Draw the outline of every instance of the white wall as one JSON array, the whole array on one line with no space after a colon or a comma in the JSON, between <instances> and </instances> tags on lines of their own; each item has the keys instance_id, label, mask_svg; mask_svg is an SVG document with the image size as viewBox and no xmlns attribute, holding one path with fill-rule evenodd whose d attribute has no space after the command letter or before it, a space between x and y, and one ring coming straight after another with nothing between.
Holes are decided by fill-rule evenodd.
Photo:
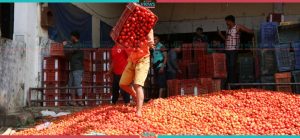
<instances>
[{"instance_id":1,"label":"white wall","mask_svg":"<svg viewBox=\"0 0 300 138\"><path fill-rule=\"evenodd\" d=\"M40 29L40 18L39 20L40 14L40 7L38 3L15 3L15 11L14 16L15 14L14 23L14 41L16 41L20 42L24 41L26 45L26 57L24 69L25 72L23 77L25 78L25 88L24 101L27 97L27 94L30 87L36 87L39 85L38 76L39 78L39 73L41 70L41 60L39 44L39 40L40 36L45 36L45 32ZM24 103L25 105L25 100Z\"/></svg>"}]
</instances>

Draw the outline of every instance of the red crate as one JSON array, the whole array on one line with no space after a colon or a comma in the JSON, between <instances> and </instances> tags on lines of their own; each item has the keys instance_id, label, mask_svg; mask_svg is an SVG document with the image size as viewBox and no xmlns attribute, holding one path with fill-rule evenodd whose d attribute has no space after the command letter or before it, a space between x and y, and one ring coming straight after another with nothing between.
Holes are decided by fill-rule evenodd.
<instances>
[{"instance_id":1,"label":"red crate","mask_svg":"<svg viewBox=\"0 0 300 138\"><path fill-rule=\"evenodd\" d=\"M99 63L100 62L93 64L93 72L104 72L102 71L107 70L107 67L104 66L107 64Z\"/></svg>"},{"instance_id":2,"label":"red crate","mask_svg":"<svg viewBox=\"0 0 300 138\"><path fill-rule=\"evenodd\" d=\"M61 95L66 94L66 89L59 89L58 88L59 87L66 87L66 83L60 82L45 82L44 85L45 88L52 88L48 89L44 89L44 90L43 94L46 95ZM57 89L51 89L56 87Z\"/></svg>"},{"instance_id":3,"label":"red crate","mask_svg":"<svg viewBox=\"0 0 300 138\"><path fill-rule=\"evenodd\" d=\"M207 53L207 43L193 43L193 49L194 59L193 57L194 61L195 62L199 62L200 59L204 57Z\"/></svg>"},{"instance_id":4,"label":"red crate","mask_svg":"<svg viewBox=\"0 0 300 138\"><path fill-rule=\"evenodd\" d=\"M87 50L85 50L84 53L84 60L91 61L92 61L92 55L93 51Z\"/></svg>"},{"instance_id":5,"label":"red crate","mask_svg":"<svg viewBox=\"0 0 300 138\"><path fill-rule=\"evenodd\" d=\"M83 95L87 95L93 93L93 88L87 88L93 86L93 83L91 82L82 82L82 91Z\"/></svg>"},{"instance_id":6,"label":"red crate","mask_svg":"<svg viewBox=\"0 0 300 138\"><path fill-rule=\"evenodd\" d=\"M178 65L179 69L183 72L182 73L178 73L176 74L178 79L187 79L187 65L189 62L190 61L181 60L179 62L178 60Z\"/></svg>"},{"instance_id":7,"label":"red crate","mask_svg":"<svg viewBox=\"0 0 300 138\"><path fill-rule=\"evenodd\" d=\"M212 78L200 78L199 81L200 85L199 83L200 86L198 87L200 87L202 91L201 90L202 93L200 94L204 94L209 93L213 91L213 85Z\"/></svg>"},{"instance_id":8,"label":"red crate","mask_svg":"<svg viewBox=\"0 0 300 138\"><path fill-rule=\"evenodd\" d=\"M50 56L64 56L64 48L62 43L51 43L50 50Z\"/></svg>"},{"instance_id":9,"label":"red crate","mask_svg":"<svg viewBox=\"0 0 300 138\"><path fill-rule=\"evenodd\" d=\"M102 84L108 81L109 80L105 78L105 73L107 72L98 72L94 74L93 78L93 82L97 84Z\"/></svg>"},{"instance_id":10,"label":"red crate","mask_svg":"<svg viewBox=\"0 0 300 138\"><path fill-rule=\"evenodd\" d=\"M226 60L226 58L225 54L221 53L214 53L210 55L207 55L206 58L206 68L207 74L210 76L208 77L219 78L227 78Z\"/></svg>"},{"instance_id":11,"label":"red crate","mask_svg":"<svg viewBox=\"0 0 300 138\"><path fill-rule=\"evenodd\" d=\"M189 63L187 69L188 79L198 78L198 64L196 63Z\"/></svg>"},{"instance_id":12,"label":"red crate","mask_svg":"<svg viewBox=\"0 0 300 138\"><path fill-rule=\"evenodd\" d=\"M58 70L54 71L50 70L44 70L44 80L42 81L47 82L67 82L69 77L69 75L67 71L62 71Z\"/></svg>"},{"instance_id":13,"label":"red crate","mask_svg":"<svg viewBox=\"0 0 300 138\"><path fill-rule=\"evenodd\" d=\"M84 68L84 71L87 72L92 72L93 70L92 61L90 60L84 60L83 64Z\"/></svg>"},{"instance_id":14,"label":"red crate","mask_svg":"<svg viewBox=\"0 0 300 138\"><path fill-rule=\"evenodd\" d=\"M100 100L100 104L111 104L111 97L112 99L111 95L112 97L111 93L102 93L102 95L101 93L99 97L101 101Z\"/></svg>"},{"instance_id":15,"label":"red crate","mask_svg":"<svg viewBox=\"0 0 300 138\"><path fill-rule=\"evenodd\" d=\"M291 74L290 72L287 72L283 73L276 73L275 76L275 82L278 83L291 83ZM291 85L278 85L277 87L276 85L277 91L289 92L292 92L292 88Z\"/></svg>"},{"instance_id":16,"label":"red crate","mask_svg":"<svg viewBox=\"0 0 300 138\"><path fill-rule=\"evenodd\" d=\"M189 43L185 43L187 44L182 44L182 58L183 60L187 60L192 61L193 57L192 59L193 54L192 56L193 46L193 44Z\"/></svg>"},{"instance_id":17,"label":"red crate","mask_svg":"<svg viewBox=\"0 0 300 138\"><path fill-rule=\"evenodd\" d=\"M83 76L82 81L84 83L92 83L93 81L93 73L91 72L83 72Z\"/></svg>"},{"instance_id":18,"label":"red crate","mask_svg":"<svg viewBox=\"0 0 300 138\"><path fill-rule=\"evenodd\" d=\"M206 71L206 57L204 56L200 57L199 58L199 59L197 63L198 63L199 69L198 67L199 71L199 77L206 77L207 76Z\"/></svg>"},{"instance_id":19,"label":"red crate","mask_svg":"<svg viewBox=\"0 0 300 138\"><path fill-rule=\"evenodd\" d=\"M185 80L180 80L180 90L179 95L198 95L195 88L197 87L197 80L195 79L187 79Z\"/></svg>"},{"instance_id":20,"label":"red crate","mask_svg":"<svg viewBox=\"0 0 300 138\"><path fill-rule=\"evenodd\" d=\"M221 79L213 79L212 82L212 92L216 92L221 91L221 83L222 83Z\"/></svg>"},{"instance_id":21,"label":"red crate","mask_svg":"<svg viewBox=\"0 0 300 138\"><path fill-rule=\"evenodd\" d=\"M65 105L66 102L61 102L55 101L57 102L52 101L54 102L43 102L43 106L48 107L61 106ZM48 94L50 95L45 95L43 96L43 100L59 100L63 98L62 96L55 94Z\"/></svg>"},{"instance_id":22,"label":"red crate","mask_svg":"<svg viewBox=\"0 0 300 138\"><path fill-rule=\"evenodd\" d=\"M170 96L174 96L179 95L180 87L180 80L168 80L167 84L168 82L168 95Z\"/></svg>"},{"instance_id":23,"label":"red crate","mask_svg":"<svg viewBox=\"0 0 300 138\"><path fill-rule=\"evenodd\" d=\"M85 94L84 97L86 99L90 99L87 101L85 101L85 105L90 106L95 106L99 104L99 101L96 101L99 99L99 95L98 95L94 93L88 93L90 94ZM91 100L96 100L94 101L89 101Z\"/></svg>"},{"instance_id":24,"label":"red crate","mask_svg":"<svg viewBox=\"0 0 300 138\"><path fill-rule=\"evenodd\" d=\"M55 57L44 57L43 64L44 64L43 67L44 70L67 70L69 69L69 65L66 59L65 58Z\"/></svg>"},{"instance_id":25,"label":"red crate","mask_svg":"<svg viewBox=\"0 0 300 138\"><path fill-rule=\"evenodd\" d=\"M148 32L145 32L145 34L148 34L149 33L151 28L153 28L156 23L158 19L156 15L151 12L152 11L138 4L134 3L129 3L126 7L121 16L116 24L113 28L110 35L112 39L116 42L122 30L124 25L128 20L128 19L134 11L137 8L135 7L139 7L139 8L147 11L151 14L148 16L155 16L155 20L153 26L150 27Z\"/></svg>"},{"instance_id":26,"label":"red crate","mask_svg":"<svg viewBox=\"0 0 300 138\"><path fill-rule=\"evenodd\" d=\"M93 61L95 61L97 63L103 63L111 60L110 53L111 55L110 51L112 50L108 49L98 49L98 50L93 52Z\"/></svg>"}]
</instances>

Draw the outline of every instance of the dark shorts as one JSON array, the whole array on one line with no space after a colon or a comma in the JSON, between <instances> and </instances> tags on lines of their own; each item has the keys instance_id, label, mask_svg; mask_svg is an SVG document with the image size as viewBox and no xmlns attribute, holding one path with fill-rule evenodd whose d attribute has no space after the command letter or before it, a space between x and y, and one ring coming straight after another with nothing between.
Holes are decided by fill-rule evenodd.
<instances>
[{"instance_id":1,"label":"dark shorts","mask_svg":"<svg viewBox=\"0 0 300 138\"><path fill-rule=\"evenodd\" d=\"M166 75L165 70L163 73L159 73L159 69L155 69L155 81L158 88L166 88Z\"/></svg>"}]
</instances>

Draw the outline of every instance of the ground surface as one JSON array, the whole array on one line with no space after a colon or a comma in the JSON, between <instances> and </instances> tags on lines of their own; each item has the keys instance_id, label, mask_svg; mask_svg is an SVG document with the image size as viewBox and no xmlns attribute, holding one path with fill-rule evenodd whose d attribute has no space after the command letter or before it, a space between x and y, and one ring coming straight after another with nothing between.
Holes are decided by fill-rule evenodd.
<instances>
[{"instance_id":1,"label":"ground surface","mask_svg":"<svg viewBox=\"0 0 300 138\"><path fill-rule=\"evenodd\" d=\"M120 105L114 106L101 106L90 109L86 109L57 119L52 120L52 124L47 128L40 130L33 128L18 132L16 135L83 135L92 132L102 133L108 135L129 135L136 134L140 135L165 134L217 134L254 134L258 135L265 134L281 134L283 135L300 134L300 99L299 95L295 95L288 93L267 91L254 89L245 89L247 90L226 91L195 97L183 97L179 96L166 99L159 99L151 101L144 106L142 118L135 116L135 108Z\"/></svg>"}]
</instances>

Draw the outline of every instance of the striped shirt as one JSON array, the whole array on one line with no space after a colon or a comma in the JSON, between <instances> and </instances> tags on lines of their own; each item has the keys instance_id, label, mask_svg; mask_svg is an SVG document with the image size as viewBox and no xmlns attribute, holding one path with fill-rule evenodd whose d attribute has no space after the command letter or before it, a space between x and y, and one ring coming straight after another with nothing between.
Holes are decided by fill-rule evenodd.
<instances>
[{"instance_id":1,"label":"striped shirt","mask_svg":"<svg viewBox=\"0 0 300 138\"><path fill-rule=\"evenodd\" d=\"M240 35L237 28L237 25L236 25L232 28L227 30L226 35L226 45L225 49L228 50L237 50L239 48L240 42Z\"/></svg>"}]
</instances>

